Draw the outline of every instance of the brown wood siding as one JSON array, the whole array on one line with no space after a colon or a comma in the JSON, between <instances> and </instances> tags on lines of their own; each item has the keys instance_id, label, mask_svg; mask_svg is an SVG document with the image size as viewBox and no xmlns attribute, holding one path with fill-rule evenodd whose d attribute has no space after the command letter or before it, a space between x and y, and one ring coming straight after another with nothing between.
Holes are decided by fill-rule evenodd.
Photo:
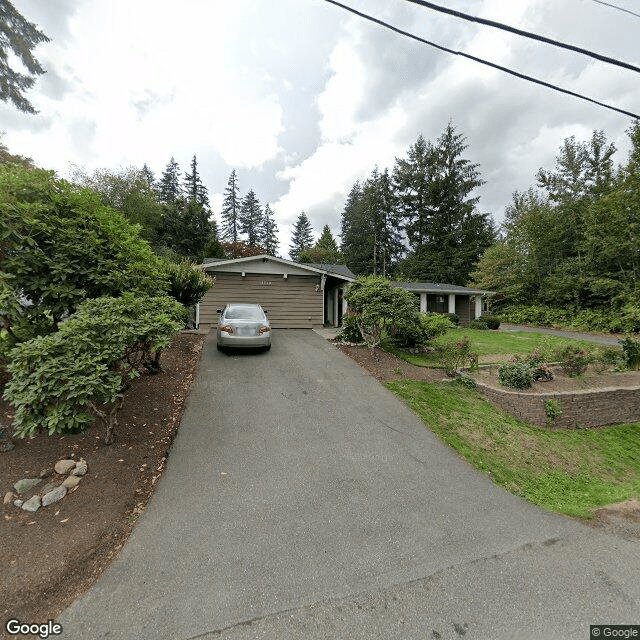
<instances>
[{"instance_id":1,"label":"brown wood siding","mask_svg":"<svg viewBox=\"0 0 640 640\"><path fill-rule=\"evenodd\" d=\"M310 328L322 326L323 302L323 293L315 288L320 285L320 276L311 276L289 275L286 279L280 274L247 274L243 277L237 273L216 273L215 286L208 291L200 305L200 326L216 326L218 319L217 310L229 303L259 303L268 311L268 317L273 328Z\"/></svg>"}]
</instances>

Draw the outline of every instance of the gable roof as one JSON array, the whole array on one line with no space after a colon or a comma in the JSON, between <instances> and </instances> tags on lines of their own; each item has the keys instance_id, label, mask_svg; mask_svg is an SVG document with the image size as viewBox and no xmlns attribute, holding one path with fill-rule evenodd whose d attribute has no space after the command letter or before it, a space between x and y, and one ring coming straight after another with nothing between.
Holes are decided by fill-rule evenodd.
<instances>
[{"instance_id":1,"label":"gable roof","mask_svg":"<svg viewBox=\"0 0 640 640\"><path fill-rule=\"evenodd\" d=\"M435 283L405 282L391 282L392 286L416 293L452 294L488 295L493 294L496 292L447 284Z\"/></svg>"},{"instance_id":2,"label":"gable roof","mask_svg":"<svg viewBox=\"0 0 640 640\"><path fill-rule=\"evenodd\" d=\"M355 281L356 277L345 265L325 265L317 264L299 263L265 254L260 255L231 259L205 258L200 266L205 270L211 270L217 266L236 264L241 264L253 261L260 261L264 262L268 261L316 273L338 277L344 280L350 281Z\"/></svg>"}]
</instances>

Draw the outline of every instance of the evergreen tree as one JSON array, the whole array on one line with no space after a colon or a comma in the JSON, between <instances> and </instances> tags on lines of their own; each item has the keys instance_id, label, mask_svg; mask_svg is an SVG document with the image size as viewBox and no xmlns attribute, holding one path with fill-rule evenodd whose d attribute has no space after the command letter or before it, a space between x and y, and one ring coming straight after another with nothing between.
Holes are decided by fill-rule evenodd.
<instances>
[{"instance_id":1,"label":"evergreen tree","mask_svg":"<svg viewBox=\"0 0 640 640\"><path fill-rule=\"evenodd\" d=\"M325 225L317 242L316 241L315 247L324 250L338 252L338 247L335 238L334 238L329 225Z\"/></svg>"},{"instance_id":2,"label":"evergreen tree","mask_svg":"<svg viewBox=\"0 0 640 640\"><path fill-rule=\"evenodd\" d=\"M258 246L261 240L261 229L263 221L263 215L261 207L254 191L250 190L243 199L241 205L239 218L240 230L247 238L247 243L251 246Z\"/></svg>"},{"instance_id":3,"label":"evergreen tree","mask_svg":"<svg viewBox=\"0 0 640 640\"><path fill-rule=\"evenodd\" d=\"M303 210L298 217L294 225L292 234L291 243L289 250L289 255L293 261L297 261L299 256L300 252L311 247L313 244L313 230L310 222L305 212Z\"/></svg>"},{"instance_id":4,"label":"evergreen tree","mask_svg":"<svg viewBox=\"0 0 640 640\"><path fill-rule=\"evenodd\" d=\"M199 203L189 199L181 198L172 206L165 205L164 232L164 244L177 254L200 262L205 256L205 249L212 240L215 233L215 225L209 218L209 212Z\"/></svg>"},{"instance_id":5,"label":"evergreen tree","mask_svg":"<svg viewBox=\"0 0 640 640\"><path fill-rule=\"evenodd\" d=\"M471 192L484 183L478 171L478 166L461 157L467 147L463 136L456 133L450 122L435 145L427 144L421 136L408 154L408 159L397 162L394 174L399 215L404 225L412 252L403 262L401 266L404 275L414 279L462 285L466 283L473 268L486 248L494 242L495 231L488 215L475 211L479 197L472 197Z\"/></svg>"},{"instance_id":6,"label":"evergreen tree","mask_svg":"<svg viewBox=\"0 0 640 640\"><path fill-rule=\"evenodd\" d=\"M158 198L161 203L171 207L175 206L182 195L182 189L180 185L180 172L178 164L172 156L164 171L158 185Z\"/></svg>"},{"instance_id":7,"label":"evergreen tree","mask_svg":"<svg viewBox=\"0 0 640 640\"><path fill-rule=\"evenodd\" d=\"M240 226L239 220L240 214L241 204L239 196L239 189L235 170L233 170L230 175L226 189L221 213L222 223L221 236L223 240L234 242L239 242Z\"/></svg>"},{"instance_id":8,"label":"evergreen tree","mask_svg":"<svg viewBox=\"0 0 640 640\"><path fill-rule=\"evenodd\" d=\"M274 215L268 203L266 203L260 227L260 240L259 244L264 248L267 254L275 256L279 245L279 241L277 237L278 228L274 218Z\"/></svg>"},{"instance_id":9,"label":"evergreen tree","mask_svg":"<svg viewBox=\"0 0 640 640\"><path fill-rule=\"evenodd\" d=\"M46 73L31 52L39 43L48 42L49 38L32 23L28 22L15 8L9 0L0 0L0 100L5 102L10 101L21 111L32 114L38 113L22 93L34 85L36 76ZM9 63L14 61L6 55L9 50L26 70L26 74L11 67Z\"/></svg>"},{"instance_id":10,"label":"evergreen tree","mask_svg":"<svg viewBox=\"0 0 640 640\"><path fill-rule=\"evenodd\" d=\"M210 208L207 188L203 184L197 169L197 160L194 154L191 164L191 173L185 173L184 180L184 193L189 200L196 202L201 205L206 209L209 210Z\"/></svg>"},{"instance_id":11,"label":"evergreen tree","mask_svg":"<svg viewBox=\"0 0 640 640\"><path fill-rule=\"evenodd\" d=\"M145 162L141 171L142 174L147 183L147 184L151 191L154 191L156 187L155 177L153 172Z\"/></svg>"},{"instance_id":12,"label":"evergreen tree","mask_svg":"<svg viewBox=\"0 0 640 640\"><path fill-rule=\"evenodd\" d=\"M338 248L335 238L334 238L329 225L325 225L319 238L313 247L301 251L298 256L298 261L302 263L344 264L344 258Z\"/></svg>"}]
</instances>

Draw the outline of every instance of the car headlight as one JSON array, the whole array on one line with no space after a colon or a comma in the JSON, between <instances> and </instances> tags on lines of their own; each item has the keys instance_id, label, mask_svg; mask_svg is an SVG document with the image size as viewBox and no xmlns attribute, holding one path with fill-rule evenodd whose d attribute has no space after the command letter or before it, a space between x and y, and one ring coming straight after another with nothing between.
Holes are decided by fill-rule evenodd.
<instances>
[{"instance_id":1,"label":"car headlight","mask_svg":"<svg viewBox=\"0 0 640 640\"><path fill-rule=\"evenodd\" d=\"M261 334L267 333L271 331L270 327L266 326L262 326L264 327L260 327L259 332Z\"/></svg>"},{"instance_id":2,"label":"car headlight","mask_svg":"<svg viewBox=\"0 0 640 640\"><path fill-rule=\"evenodd\" d=\"M226 332L230 334L233 334L233 328L227 325L221 325L218 329L222 332Z\"/></svg>"}]
</instances>

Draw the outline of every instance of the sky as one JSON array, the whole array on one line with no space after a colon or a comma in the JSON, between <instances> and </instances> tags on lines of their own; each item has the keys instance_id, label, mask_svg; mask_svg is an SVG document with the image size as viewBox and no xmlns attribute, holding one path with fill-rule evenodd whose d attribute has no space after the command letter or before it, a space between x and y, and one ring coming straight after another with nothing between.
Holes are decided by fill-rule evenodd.
<instances>
[{"instance_id":1,"label":"sky","mask_svg":"<svg viewBox=\"0 0 640 640\"><path fill-rule=\"evenodd\" d=\"M478 209L500 222L513 193L533 186L538 168L553 168L560 144L570 135L586 141L594 130L603 130L619 150L614 158L620 164L627 160L630 118L421 44L350 14L322 0L119 0L12 0L15 7L52 39L36 48L35 55L47 71L26 95L39 112L36 116L20 113L11 104L0 103L0 131L11 152L32 157L37 165L69 178L74 167L116 169L147 164L158 178L172 156L186 172L194 153L218 223L223 193L232 170L236 169L241 195L253 188L262 204L269 202L279 227L280 254L287 258L291 227L304 209L318 236L325 223L338 235L342 208L353 182L366 179L375 167L391 169L420 135L435 142L450 121L466 139L465 158L477 164L485 183L478 191ZM636 73L571 52L428 10L405 0L343 0L351 6L438 44L483 58L635 113L640 110L640 78ZM590 0L439 0L441 5L534 32L640 66L640 18ZM614 4L640 14L635 0L615 0Z\"/></svg>"}]
</instances>

